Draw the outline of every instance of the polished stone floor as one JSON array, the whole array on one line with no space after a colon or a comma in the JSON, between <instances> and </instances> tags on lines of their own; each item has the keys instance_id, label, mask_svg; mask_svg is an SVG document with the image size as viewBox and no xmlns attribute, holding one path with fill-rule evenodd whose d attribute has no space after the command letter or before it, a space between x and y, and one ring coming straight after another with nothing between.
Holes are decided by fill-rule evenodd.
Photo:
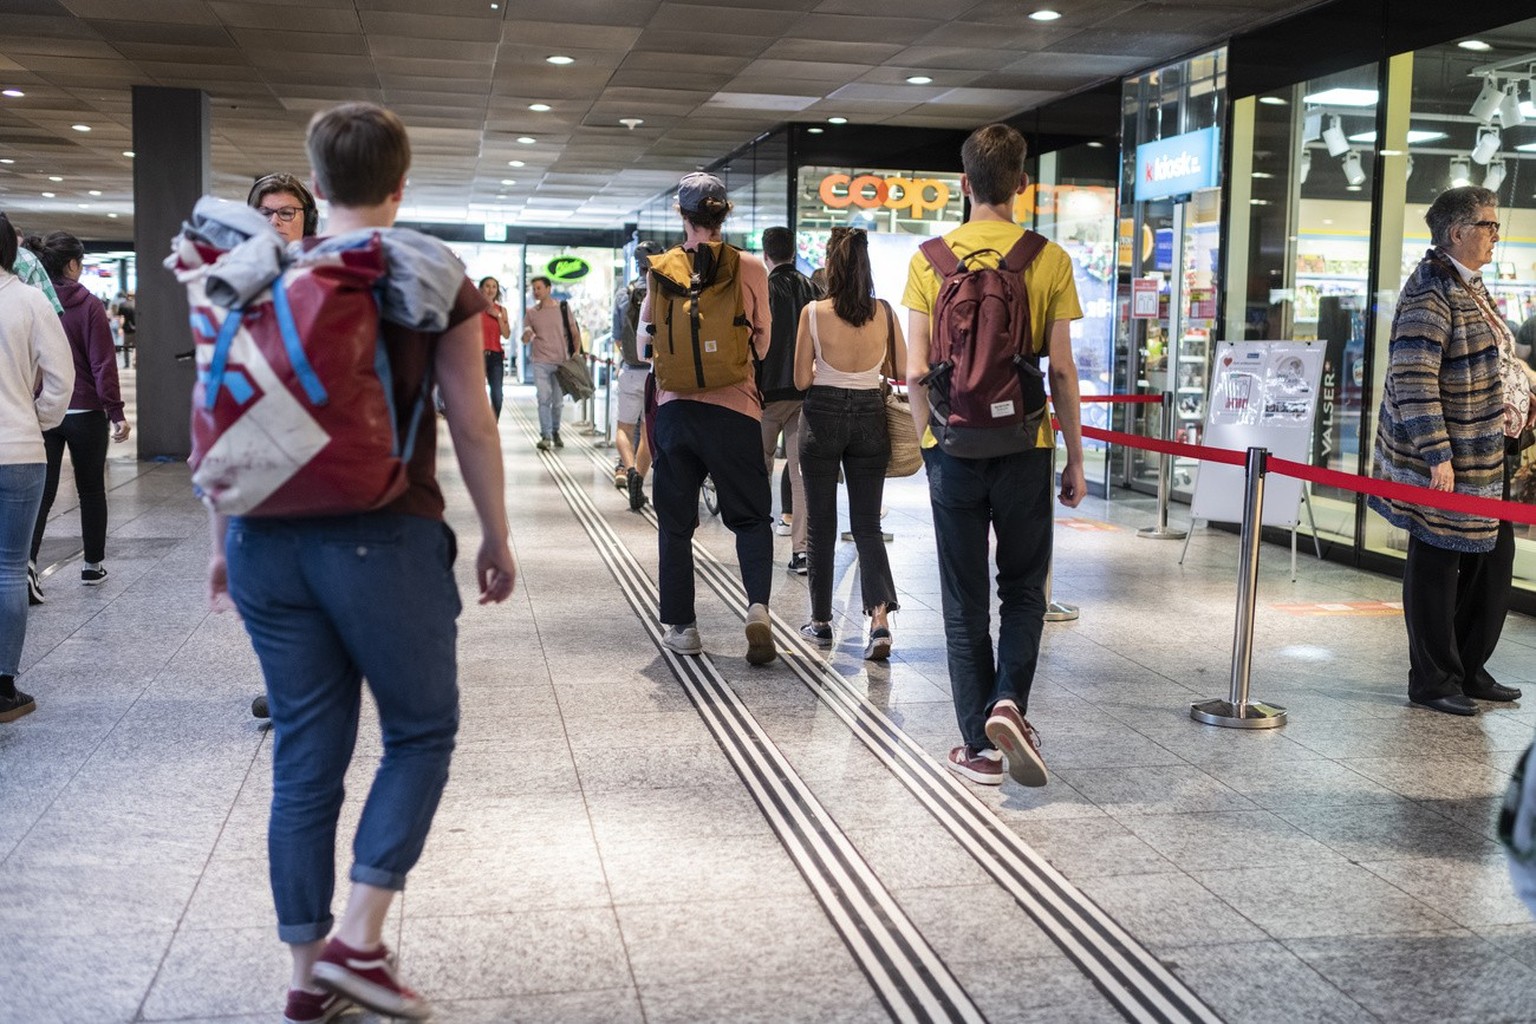
<instances>
[{"instance_id":1,"label":"polished stone floor","mask_svg":"<svg viewBox=\"0 0 1536 1024\"><path fill-rule=\"evenodd\" d=\"M1458 720L1406 706L1404 640L1396 581L1305 558L1293 584L1283 548L1265 547L1255 637L1253 696L1290 708L1286 727L1261 733L1214 729L1189 720L1189 702L1227 693L1238 547L1232 534L1200 530L1181 568L1178 544L1136 538L1152 514L1140 498L1058 510L1055 598L1081 606L1077 621L1048 624L1031 710L1053 778L1045 789L957 787L942 800L970 808L1058 871L1065 899L1101 911L1218 1019L1236 1022L1536 1022L1536 924L1511 892L1492 823L1512 766L1536 730L1536 713L1517 703ZM857 1022L905 1019L830 908L835 905L703 712L626 598L613 567L635 562L654 580L655 527L614 492L604 461L571 426L566 449L546 463L530 445L531 394L514 387L501 423L520 585L506 606L467 605L460 626L464 725L449 787L427 849L388 927L405 976L452 1022ZM239 622L204 607L205 526L182 465L112 460L107 584L80 587L77 520L67 481L48 534L46 604L31 611L22 682L40 709L0 730L0 1022L278 1021L287 969L267 891L264 822L270 791L270 736L247 712L261 681ZM755 731L751 747L822 816L808 834L833 843L958 992L962 1010L926 1018L1053 1023L1127 1020L1064 945L1005 889L992 854L967 842L914 787L956 740L937 608L939 588L924 486L920 477L890 483L885 522L901 604L890 665L863 663L853 545L838 553L838 645L825 657L800 648L764 669L745 665L740 605L700 582L699 624L726 703ZM1532 688L1536 621L1512 614L1492 670L1503 681ZM782 571L790 540L776 538L775 612L791 630L807 618L806 581ZM900 730L882 741L927 751L894 765L839 710L853 707ZM355 757L342 835L356 818L379 742L370 723ZM475 531L461 482L445 470L451 520L469 547ZM735 562L731 534L705 513L699 539L727 568Z\"/></svg>"}]
</instances>

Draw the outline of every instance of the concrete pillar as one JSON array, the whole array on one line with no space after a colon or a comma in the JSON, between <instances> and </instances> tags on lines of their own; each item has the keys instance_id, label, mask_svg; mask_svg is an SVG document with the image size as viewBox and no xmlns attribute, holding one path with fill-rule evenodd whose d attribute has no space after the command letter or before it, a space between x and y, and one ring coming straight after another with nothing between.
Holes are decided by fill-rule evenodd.
<instances>
[{"instance_id":1,"label":"concrete pillar","mask_svg":"<svg viewBox=\"0 0 1536 1024\"><path fill-rule=\"evenodd\" d=\"M161 266L172 239L200 196L210 191L210 112L208 94L199 90L142 86L132 87L134 171L134 237L137 262L137 421L135 433L141 460L164 456L184 458L189 454L190 397L195 371L192 361L177 361L176 356L192 348L186 300L173 275Z\"/></svg>"}]
</instances>

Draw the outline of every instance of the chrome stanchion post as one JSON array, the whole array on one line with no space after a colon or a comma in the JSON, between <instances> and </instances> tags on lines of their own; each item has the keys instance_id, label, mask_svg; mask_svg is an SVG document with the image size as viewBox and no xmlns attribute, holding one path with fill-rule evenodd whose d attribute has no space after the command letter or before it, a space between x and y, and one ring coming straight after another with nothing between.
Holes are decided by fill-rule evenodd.
<instances>
[{"instance_id":1,"label":"chrome stanchion post","mask_svg":"<svg viewBox=\"0 0 1536 1024\"><path fill-rule=\"evenodd\" d=\"M1080 612L1078 606L1052 601L1052 590L1054 559L1054 541L1053 543L1053 554L1048 564L1044 595L1046 606L1044 621L1049 622L1071 621L1079 618ZM1056 475L1056 449L1053 445L1051 483L1055 487Z\"/></svg>"},{"instance_id":2,"label":"chrome stanchion post","mask_svg":"<svg viewBox=\"0 0 1536 1024\"><path fill-rule=\"evenodd\" d=\"M1160 453L1158 467L1157 526L1143 528L1137 531L1137 536L1149 539L1184 539L1188 531L1169 529L1168 524L1168 506L1170 497L1173 459L1169 453ZM1162 396L1162 440L1173 441L1174 395L1173 391L1163 391Z\"/></svg>"},{"instance_id":3,"label":"chrome stanchion post","mask_svg":"<svg viewBox=\"0 0 1536 1024\"><path fill-rule=\"evenodd\" d=\"M1203 701L1191 705L1191 718L1202 723L1232 728L1257 729L1274 728L1285 724L1286 710L1282 707L1249 700L1253 631L1257 594L1264 484L1268 453L1266 449L1251 447L1247 451L1246 471L1247 483L1241 528L1238 599L1234 637L1229 698Z\"/></svg>"},{"instance_id":4,"label":"chrome stanchion post","mask_svg":"<svg viewBox=\"0 0 1536 1024\"><path fill-rule=\"evenodd\" d=\"M614 434L612 418L612 390L614 381L615 367L614 361L606 357L602 362L605 371L604 402L604 416L602 438L594 443L594 447L601 448L614 448Z\"/></svg>"},{"instance_id":5,"label":"chrome stanchion post","mask_svg":"<svg viewBox=\"0 0 1536 1024\"><path fill-rule=\"evenodd\" d=\"M583 420L577 425L582 428L583 436L591 436L596 433L595 418L595 391L583 400ZM589 352L585 354L588 365L588 375L595 385L596 377L596 355Z\"/></svg>"}]
</instances>

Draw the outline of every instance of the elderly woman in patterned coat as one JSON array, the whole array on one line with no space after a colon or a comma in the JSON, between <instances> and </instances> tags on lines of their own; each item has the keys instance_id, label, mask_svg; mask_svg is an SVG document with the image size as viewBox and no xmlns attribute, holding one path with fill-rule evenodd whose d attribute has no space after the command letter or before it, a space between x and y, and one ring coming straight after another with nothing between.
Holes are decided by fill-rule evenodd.
<instances>
[{"instance_id":1,"label":"elderly woman in patterned coat","mask_svg":"<svg viewBox=\"0 0 1536 1024\"><path fill-rule=\"evenodd\" d=\"M1499 234L1495 192L1464 186L1443 192L1425 213L1434 244L1405 284L1394 317L1375 450L1376 477L1436 490L1491 498L1508 497L1507 452L1518 450L1517 438L1532 425L1530 386L1513 353L1514 338L1481 280L1480 269L1491 262ZM1409 642L1409 700L1415 705L1454 715L1476 715L1476 700L1514 701L1521 691L1497 683L1484 667L1497 644L1509 605L1514 549L1511 523L1375 497L1370 506L1410 535L1404 575L1404 610Z\"/></svg>"}]
</instances>

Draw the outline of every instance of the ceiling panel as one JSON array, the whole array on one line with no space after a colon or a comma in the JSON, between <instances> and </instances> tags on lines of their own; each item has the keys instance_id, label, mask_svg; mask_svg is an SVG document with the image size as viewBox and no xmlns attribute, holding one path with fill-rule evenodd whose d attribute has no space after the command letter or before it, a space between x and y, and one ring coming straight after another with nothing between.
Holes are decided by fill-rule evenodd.
<instances>
[{"instance_id":1,"label":"ceiling panel","mask_svg":"<svg viewBox=\"0 0 1536 1024\"><path fill-rule=\"evenodd\" d=\"M692 168L705 165L787 119L821 121L836 114L867 125L962 128L1012 114L1163 59L1219 42L1231 32L1313 4L1306 0L1074 0L1057 23L1035 23L1019 0L881 0L442 0L0 0L0 87L22 88L24 98L0 98L0 157L0 201L32 228L130 235L133 162L118 154L131 146L131 86L139 84L205 89L213 118L212 180L222 193L240 194L253 176L275 169L303 172L303 133L313 111L356 97L393 104L412 129L414 158L408 201L418 215L481 219L492 210L520 223L611 225ZM567 67L545 62L557 52L575 58ZM644 119L635 131L618 125L626 116ZM69 128L83 121L96 129L87 136ZM931 77L930 85L907 84L913 74ZM47 182L65 166L65 183Z\"/></svg>"}]
</instances>

